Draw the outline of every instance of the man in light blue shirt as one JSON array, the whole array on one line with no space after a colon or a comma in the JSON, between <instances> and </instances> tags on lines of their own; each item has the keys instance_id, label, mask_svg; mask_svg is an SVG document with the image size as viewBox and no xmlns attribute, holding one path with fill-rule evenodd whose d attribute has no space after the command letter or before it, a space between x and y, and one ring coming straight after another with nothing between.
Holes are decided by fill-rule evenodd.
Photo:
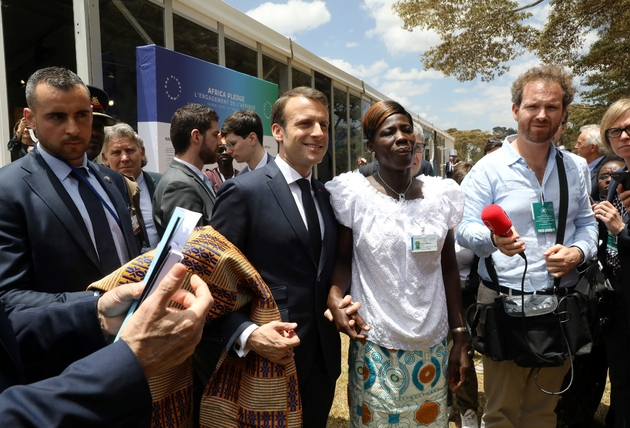
<instances>
[{"instance_id":1,"label":"man in light blue shirt","mask_svg":"<svg viewBox=\"0 0 630 428\"><path fill-rule=\"evenodd\" d=\"M482 259L478 271L483 281L479 288L478 299L479 303L491 303L498 296L497 285L501 287L501 292L519 294L525 261L514 255L525 253L528 263L524 286L525 293L551 288L555 278L560 278L560 287L573 286L579 278L576 268L581 262L595 257L598 233L597 226L588 198L586 181L575 162L568 156L562 156L568 183L568 208L564 242L556 245L557 220L559 216L560 190L556 154L558 150L551 142L575 93L569 74L559 67L544 66L531 69L517 79L512 86L512 114L518 125L518 134L505 139L502 148L481 159L463 181L462 188L467 196L463 220L457 230L457 240L460 245L472 249L480 258L491 257L496 270L499 284L493 283ZM555 426L557 397L546 395L538 389L534 380L535 369L518 367L513 361L496 362L484 356L484 383L488 401L483 418L485 427L512 427ZM513 222L513 235L509 237L492 235L481 219L481 211L490 204L497 204L503 208ZM558 391L569 367L568 359L564 366L544 369L537 374L539 384L547 390ZM534 212L540 213L541 209L553 210L555 230L542 229L540 216L534 221Z\"/></svg>"}]
</instances>

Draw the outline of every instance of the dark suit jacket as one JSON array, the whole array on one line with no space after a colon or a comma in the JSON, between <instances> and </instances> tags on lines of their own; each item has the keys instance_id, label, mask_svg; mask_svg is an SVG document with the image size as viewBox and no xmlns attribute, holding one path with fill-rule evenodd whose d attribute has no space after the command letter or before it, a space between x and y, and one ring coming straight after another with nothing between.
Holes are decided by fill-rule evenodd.
<instances>
[{"instance_id":1,"label":"dark suit jacket","mask_svg":"<svg viewBox=\"0 0 630 428\"><path fill-rule=\"evenodd\" d=\"M286 322L296 322L298 326L296 332L301 341L300 345L294 349L298 378L309 372L312 363L322 349L328 374L335 380L340 374L340 339L335 327L324 316L337 242L337 224L329 199L329 194L322 183L315 181L325 231L319 264L315 263L308 233L286 181L274 161L262 168L226 181L221 187L210 224L240 249L260 274L270 289L278 305L282 319ZM223 333L227 350L231 348L234 340L251 322L243 312L228 315L223 322Z\"/></svg>"},{"instance_id":2,"label":"dark suit jacket","mask_svg":"<svg viewBox=\"0 0 630 428\"><path fill-rule=\"evenodd\" d=\"M43 420L47 426L63 427L96 426L148 426L151 414L151 398L148 384L138 360L123 340L107 347L96 317L96 298L92 297L65 304L53 304L45 307L29 308L18 306L10 313L5 312L4 306L0 302L0 426L9 427L41 426Z\"/></svg>"},{"instance_id":3,"label":"dark suit jacket","mask_svg":"<svg viewBox=\"0 0 630 428\"><path fill-rule=\"evenodd\" d=\"M149 192L150 198L152 202L156 187L160 180L162 176L162 174L154 172L148 172L143 170L142 173ZM146 229L145 222L148 220L153 221L153 218L149 219L142 218L141 224L142 236L137 236L138 244L142 250L144 243L149 243L149 237ZM159 242L150 243L150 247L155 248ZM137 205L136 211L141 213L141 207Z\"/></svg>"},{"instance_id":4,"label":"dark suit jacket","mask_svg":"<svg viewBox=\"0 0 630 428\"><path fill-rule=\"evenodd\" d=\"M591 196L595 202L599 202L599 194L598 181L597 177L599 168L601 167L606 160L606 157L603 157L595 166L590 172L591 184Z\"/></svg>"},{"instance_id":5,"label":"dark suit jacket","mask_svg":"<svg viewBox=\"0 0 630 428\"><path fill-rule=\"evenodd\" d=\"M275 158L268 153L266 153L266 160L265 165L273 161ZM238 173L240 174L244 174L252 171L247 164L245 167Z\"/></svg>"},{"instance_id":6,"label":"dark suit jacket","mask_svg":"<svg viewBox=\"0 0 630 428\"><path fill-rule=\"evenodd\" d=\"M211 217L215 201L215 197L203 181L196 173L180 162L173 160L156 187L153 199L153 219L159 235L162 236L174 211L177 206L203 214L197 226L208 225Z\"/></svg>"},{"instance_id":7,"label":"dark suit jacket","mask_svg":"<svg viewBox=\"0 0 630 428\"><path fill-rule=\"evenodd\" d=\"M0 296L7 309L16 304L42 305L57 300L65 300L62 296L41 293L58 293L70 291L84 291L88 285L110 273L102 270L99 259L84 222L74 203L61 183L36 149L26 156L0 169L0 250ZM125 187L122 175L106 167L89 162L89 166L108 195L120 220L130 257L134 258L140 253L133 234L127 201L119 189Z\"/></svg>"},{"instance_id":8,"label":"dark suit jacket","mask_svg":"<svg viewBox=\"0 0 630 428\"><path fill-rule=\"evenodd\" d=\"M421 175L432 176L434 175L434 171L432 166L430 162L424 159L422 159L421 167L419 173L417 174Z\"/></svg>"}]
</instances>

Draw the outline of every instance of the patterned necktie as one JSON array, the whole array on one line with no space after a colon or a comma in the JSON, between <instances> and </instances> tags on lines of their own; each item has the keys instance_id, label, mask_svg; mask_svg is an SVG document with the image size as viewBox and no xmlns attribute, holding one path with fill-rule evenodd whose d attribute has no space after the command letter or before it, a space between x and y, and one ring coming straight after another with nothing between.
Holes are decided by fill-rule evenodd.
<instances>
[{"instance_id":1,"label":"patterned necktie","mask_svg":"<svg viewBox=\"0 0 630 428\"><path fill-rule=\"evenodd\" d=\"M96 249L100 260L103 273L107 274L115 270L121 266L120 260L115 246L111 231L101 200L87 185L82 178L78 176L79 172L87 179L88 175L88 171L83 168L73 168L71 174L78 182L79 193L84 203L92 224L92 228L96 244Z\"/></svg>"},{"instance_id":2,"label":"patterned necktie","mask_svg":"<svg viewBox=\"0 0 630 428\"><path fill-rule=\"evenodd\" d=\"M312 196L310 182L305 179L298 179L297 183L301 191L302 202L306 216L309 235L312 249L316 263L318 264L320 256L322 244L321 239L321 231L319 223L319 220L313 197Z\"/></svg>"}]
</instances>

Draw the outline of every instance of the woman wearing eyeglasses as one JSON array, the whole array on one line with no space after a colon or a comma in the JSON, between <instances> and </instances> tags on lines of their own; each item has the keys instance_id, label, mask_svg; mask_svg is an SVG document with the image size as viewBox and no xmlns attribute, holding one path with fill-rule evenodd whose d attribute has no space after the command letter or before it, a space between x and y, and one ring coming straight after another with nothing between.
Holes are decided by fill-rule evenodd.
<instances>
[{"instance_id":1,"label":"woman wearing eyeglasses","mask_svg":"<svg viewBox=\"0 0 630 428\"><path fill-rule=\"evenodd\" d=\"M630 350L630 234L628 228L628 208L630 208L630 190L613 178L609 182L607 198L593 207L594 213L600 224L600 238L601 244L598 255L604 265L608 277L615 291L609 322L604 333L604 339L610 372L611 390L611 405L607 420L607 427L626 427L630 425L630 365L626 364ZM608 148L624 160L625 165L620 171L627 171L630 164L630 99L621 99L610 106L602 119L600 126L603 140Z\"/></svg>"}]
</instances>

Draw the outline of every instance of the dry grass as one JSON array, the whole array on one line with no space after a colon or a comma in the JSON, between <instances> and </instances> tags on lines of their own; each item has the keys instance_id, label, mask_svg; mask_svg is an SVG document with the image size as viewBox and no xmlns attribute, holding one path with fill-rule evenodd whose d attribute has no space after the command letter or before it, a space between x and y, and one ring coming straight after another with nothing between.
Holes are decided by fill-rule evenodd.
<instances>
[{"instance_id":1,"label":"dry grass","mask_svg":"<svg viewBox=\"0 0 630 428\"><path fill-rule=\"evenodd\" d=\"M342 341L342 374L338 380L335 397L328 421L327 428L347 428L349 425L349 411L347 403L347 393L348 371L347 359L348 345L348 339L346 335L342 333L341 337ZM601 403L596 413L594 422L591 428L605 428L604 419L608 410L610 401L610 385L607 381L606 389ZM485 395L483 391L483 374L478 372L478 380L480 389L479 394L480 407L478 411L478 416L480 417L486 401ZM459 427L459 420L450 423L450 428L454 428ZM476 355L474 362L475 366L481 362L481 358Z\"/></svg>"}]
</instances>

